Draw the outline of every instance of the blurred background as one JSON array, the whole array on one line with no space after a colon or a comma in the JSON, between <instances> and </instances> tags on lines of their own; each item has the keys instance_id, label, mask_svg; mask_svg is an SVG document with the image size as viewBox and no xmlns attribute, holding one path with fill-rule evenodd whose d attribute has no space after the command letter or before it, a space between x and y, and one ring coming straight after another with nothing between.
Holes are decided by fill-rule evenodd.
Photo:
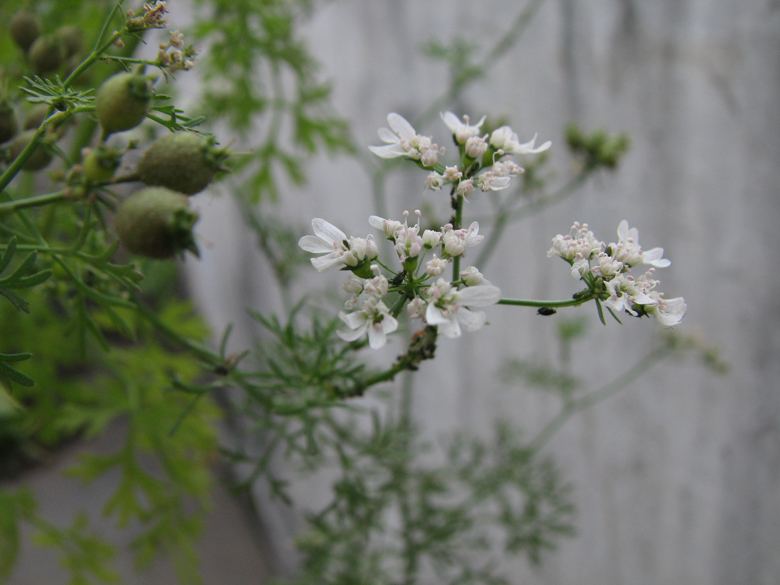
<instances>
[{"instance_id":1,"label":"blurred background","mask_svg":"<svg viewBox=\"0 0 780 585\"><path fill-rule=\"evenodd\" d=\"M323 217L352 236L374 232L366 220L371 213L400 220L404 210L421 209L430 221L447 219L449 202L442 192L423 192L421 171L401 165L382 166L367 153L389 112L398 112L441 145L453 149L439 110L512 126L523 142L535 135L554 144L539 172L553 194L581 170L566 143L566 126L573 122L584 132L627 133L631 147L615 169L599 168L557 199L536 195L541 204L507 225L494 255L478 268L509 298L566 299L578 289L565 264L546 255L551 239L576 221L588 223L598 239L614 242L621 219L638 228L644 249L661 246L673 265L658 274L667 297L684 296L689 309L676 333L718 350L729 371L718 374L699 361L670 352L614 393L573 414L542 446L571 488L576 537L560 537L537 565L523 558L506 565L510 584L764 584L780 582L780 395L778 274L770 255L780 247L777 174L780 152L780 6L775 0L717 2L710 0L531 0L527 2L436 0L338 0L314 3L301 19L298 33L318 65L317 78L330 82L332 114L347 119L356 153L305 157L306 185L280 177L277 198L232 197L242 173L195 197L202 216L197 232L203 241L201 259L188 258L183 266L188 290L215 333L234 323L228 350L240 352L265 334L244 310L282 311L306 293L317 301L340 287L339 275L320 275L305 266L289 287L279 287L247 213L291 226L297 237L310 233L310 218ZM489 326L456 340L439 339L436 360L423 363L415 376L382 389L402 394L423 439L435 442L457 429L488 438L497 419L520 425L527 439L538 435L561 411L561 396L528 383L532 369L550 368L573 379L583 394L603 388L668 343L658 322L628 318L602 326L592 306L565 309L548 318L531 309L497 306L487 309ZM296 465L279 458L273 468L288 479L294 506L281 504L261 481L252 486L250 504L220 491L200 549L205 583L265 583L269 575L292 576L303 557L293 547L306 513L328 503L329 472L299 478ZM88 491L66 488L58 466L37 472L33 486L53 513L93 498ZM58 582L35 550L26 548L11 584ZM224 439L229 444L254 445L263 441L240 419L225 422ZM465 221L491 216L491 195L476 193L464 210ZM185 103L197 103L208 78L182 76L180 94ZM170 569L156 565L151 571L126 576L126 583L170 583ZM406 347L400 336L368 359L386 367ZM169 2L174 25L184 27L195 8L177 0ZM213 131L226 143L231 131L223 119ZM239 480L246 471L240 464L222 472ZM257 119L250 132L265 133L265 120ZM481 74L458 78L469 63ZM93 449L111 448L111 432ZM492 226L482 222L480 232L490 239ZM364 403L378 400L370 390Z\"/></svg>"}]
</instances>

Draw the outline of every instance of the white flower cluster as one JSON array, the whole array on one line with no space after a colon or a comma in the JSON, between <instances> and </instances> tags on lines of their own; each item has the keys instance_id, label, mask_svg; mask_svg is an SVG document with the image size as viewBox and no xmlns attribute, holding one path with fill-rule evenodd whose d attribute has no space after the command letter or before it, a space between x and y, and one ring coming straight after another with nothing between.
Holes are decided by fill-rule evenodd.
<instances>
[{"instance_id":1,"label":"white flower cluster","mask_svg":"<svg viewBox=\"0 0 780 585\"><path fill-rule=\"evenodd\" d=\"M502 292L487 281L474 266L462 270L456 282L450 282L441 277L452 258L463 255L467 249L480 243L485 237L479 235L479 226L476 221L467 228L455 230L449 223L439 230L421 230L417 210L418 222L412 226L407 224L408 211L403 222L371 216L368 223L381 231L394 248L404 270L393 277L394 287L380 272L379 262L373 263L379 253L372 237L362 238L348 237L339 229L319 217L311 221L315 236L308 235L300 239L299 246L306 251L321 255L310 260L319 272L340 266L351 271L344 285L344 290L353 296L344 304L347 310L358 309L350 313L340 312L339 316L350 329L337 332L345 341L353 341L367 333L370 347L377 349L386 345L386 335L398 329L397 315L406 302L410 317L421 319L425 324L437 327L438 332L448 337L459 337L463 329L470 331L478 329L485 323L486 317L483 311L472 311L467 307L479 307L498 303ZM393 312L382 299L394 292ZM436 249L431 259L426 262L425 255Z\"/></svg>"},{"instance_id":2,"label":"white flower cluster","mask_svg":"<svg viewBox=\"0 0 780 585\"><path fill-rule=\"evenodd\" d=\"M573 223L570 234L554 236L552 248L548 252L548 257L559 256L570 264L572 277L585 281L592 290L606 293L605 305L615 312L625 311L634 316L648 315L656 317L664 326L674 326L680 322L687 308L683 298L666 299L656 289L660 282L653 278L655 268L667 267L672 263L663 257L663 249L659 248L643 251L639 245L637 228L629 228L628 221L622 220L618 228L618 242L607 244L596 239L587 224ZM647 264L652 267L636 279L630 274L631 269L641 264Z\"/></svg>"},{"instance_id":3,"label":"white flower cluster","mask_svg":"<svg viewBox=\"0 0 780 585\"><path fill-rule=\"evenodd\" d=\"M475 190L487 191L504 189L509 186L511 178L520 174L525 170L508 158L501 160L504 156L542 153L552 145L549 141L535 148L536 135L528 142L521 144L516 133L508 126L502 126L491 133L480 136L481 126L485 120L484 116L477 124L471 125L467 115L461 121L453 112L441 113L441 118L450 130L456 143L467 161L482 163L483 156L489 154L487 165L479 175L464 178L463 173L457 166L445 166L438 163L438 156L444 153L444 148L439 148L430 137L419 135L409 122L397 113L390 113L387 118L390 129L381 128L378 133L386 146L369 146L370 151L382 158L406 157L416 161L424 168L432 169L425 181L425 188L429 190L439 190L446 184L453 184L457 195L467 197Z\"/></svg>"},{"instance_id":4,"label":"white flower cluster","mask_svg":"<svg viewBox=\"0 0 780 585\"><path fill-rule=\"evenodd\" d=\"M423 167L433 168L438 161L438 155L444 152L443 148L439 149L437 145L433 143L430 137L426 137L418 134L408 121L397 113L390 113L387 118L390 129L380 128L378 132L380 139L385 142L387 146L369 146L370 151L382 158L406 157L420 162Z\"/></svg>"}]
</instances>

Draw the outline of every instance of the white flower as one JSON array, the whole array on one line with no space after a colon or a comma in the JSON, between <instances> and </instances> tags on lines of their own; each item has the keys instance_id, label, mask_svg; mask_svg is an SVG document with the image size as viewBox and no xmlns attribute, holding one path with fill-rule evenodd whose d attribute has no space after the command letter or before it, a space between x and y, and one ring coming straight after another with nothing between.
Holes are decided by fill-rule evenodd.
<instances>
[{"instance_id":1,"label":"white flower","mask_svg":"<svg viewBox=\"0 0 780 585\"><path fill-rule=\"evenodd\" d=\"M444 259L437 257L434 253L434 257L426 263L426 273L431 276L440 276L445 270L447 266L448 262Z\"/></svg>"},{"instance_id":2,"label":"white flower","mask_svg":"<svg viewBox=\"0 0 780 585\"><path fill-rule=\"evenodd\" d=\"M367 332L371 349L378 349L384 346L387 341L386 335L397 330L398 322L389 312L389 310L382 301L372 297L365 302L361 310L348 314L340 311L339 316L351 330L345 331L337 331L338 336L345 341L354 341L361 337Z\"/></svg>"},{"instance_id":3,"label":"white flower","mask_svg":"<svg viewBox=\"0 0 780 585\"><path fill-rule=\"evenodd\" d=\"M469 138L466 142L464 150L469 157L473 159L481 159L481 158L487 150L488 146L486 140L487 134L485 137L473 136Z\"/></svg>"},{"instance_id":4,"label":"white flower","mask_svg":"<svg viewBox=\"0 0 780 585\"><path fill-rule=\"evenodd\" d=\"M351 237L348 241L348 251L343 256L342 260L347 266L354 267L367 258L370 260L375 259L378 255L378 250L372 236L369 235L367 238Z\"/></svg>"},{"instance_id":5,"label":"white flower","mask_svg":"<svg viewBox=\"0 0 780 585\"><path fill-rule=\"evenodd\" d=\"M430 249L438 246L440 242L441 238L441 234L439 232L432 230L425 230L422 236L423 242L425 247Z\"/></svg>"},{"instance_id":6,"label":"white flower","mask_svg":"<svg viewBox=\"0 0 780 585\"><path fill-rule=\"evenodd\" d=\"M459 182L456 190L456 194L466 199L473 192L474 186L473 179L467 179L467 180Z\"/></svg>"},{"instance_id":7,"label":"white flower","mask_svg":"<svg viewBox=\"0 0 780 585\"><path fill-rule=\"evenodd\" d=\"M637 316L637 312L633 308L633 304L646 305L652 305L658 302L645 293L649 284L651 289L655 284L644 280L644 287L630 275L619 274L614 278L604 284L611 296L603 303L617 313L624 310L633 316Z\"/></svg>"},{"instance_id":8,"label":"white flower","mask_svg":"<svg viewBox=\"0 0 780 585\"><path fill-rule=\"evenodd\" d=\"M323 219L319 218L313 218L312 225L315 236L309 235L302 237L297 244L305 251L325 255L311 259L312 265L320 272L344 264L353 268L366 259L370 260L377 257L378 251L375 243L371 235L366 238L347 237L342 231Z\"/></svg>"},{"instance_id":9,"label":"white flower","mask_svg":"<svg viewBox=\"0 0 780 585\"><path fill-rule=\"evenodd\" d=\"M407 310L411 318L416 319L423 319L425 315L427 304L421 297L416 297L411 300L407 306Z\"/></svg>"},{"instance_id":10,"label":"white flower","mask_svg":"<svg viewBox=\"0 0 780 585\"><path fill-rule=\"evenodd\" d=\"M312 265L320 272L344 263L343 256L348 250L346 234L322 218L314 218L311 223L315 236L308 235L301 238L298 243L301 248L308 252L325 255L311 259Z\"/></svg>"},{"instance_id":11,"label":"white flower","mask_svg":"<svg viewBox=\"0 0 780 585\"><path fill-rule=\"evenodd\" d=\"M453 230L453 226L450 224L443 226L442 244L443 250L446 254L453 257L463 254L466 248L476 246L484 240L484 236L479 236L479 224L475 221L466 229Z\"/></svg>"},{"instance_id":12,"label":"white flower","mask_svg":"<svg viewBox=\"0 0 780 585\"><path fill-rule=\"evenodd\" d=\"M473 266L470 266L460 272L461 278L466 285L470 287L475 286L482 284L490 284L484 277L477 268Z\"/></svg>"},{"instance_id":13,"label":"white flower","mask_svg":"<svg viewBox=\"0 0 780 585\"><path fill-rule=\"evenodd\" d=\"M630 267L643 263L660 268L667 267L671 264L670 260L662 258L664 252L663 248L658 247L645 251L641 250L638 240L639 238L637 228L629 228L628 220L622 220L619 225L617 231L619 238L618 244L610 244L612 257Z\"/></svg>"},{"instance_id":14,"label":"white flower","mask_svg":"<svg viewBox=\"0 0 780 585\"><path fill-rule=\"evenodd\" d=\"M492 147L497 150L501 150L508 154L533 154L542 152L550 148L552 141L548 141L536 148L534 147L537 134L527 143L519 143L518 135L512 130L510 126L503 126L493 131L490 137L489 142Z\"/></svg>"},{"instance_id":15,"label":"white flower","mask_svg":"<svg viewBox=\"0 0 780 585\"><path fill-rule=\"evenodd\" d=\"M431 141L430 137L418 135L415 130L408 121L397 113L390 113L387 118L391 130L380 128L378 132L379 138L388 144L384 146L370 146L368 150L382 158L389 158L406 157L416 160L421 161L424 166L431 167L436 164L439 152L438 146Z\"/></svg>"},{"instance_id":16,"label":"white flower","mask_svg":"<svg viewBox=\"0 0 780 585\"><path fill-rule=\"evenodd\" d=\"M443 279L439 279L435 284L430 286L426 291L428 303L425 314L425 321L430 325L437 326L438 332L447 337L455 338L461 336L461 328L471 332L480 328L486 321L486 314L481 311L471 311L466 307L479 306L487 306L497 303L501 297L500 289L491 285L483 284L459 290L453 289L451 285Z\"/></svg>"},{"instance_id":17,"label":"white flower","mask_svg":"<svg viewBox=\"0 0 780 585\"><path fill-rule=\"evenodd\" d=\"M581 224L575 221L571 228L570 234L564 236L560 234L556 235L552 240L553 246L547 253L548 257L556 255L570 262L577 260L589 260L605 248L605 244L595 238L593 233L588 228L588 224Z\"/></svg>"},{"instance_id":18,"label":"white flower","mask_svg":"<svg viewBox=\"0 0 780 585\"><path fill-rule=\"evenodd\" d=\"M369 224L377 229L382 230L386 237L395 240L398 233L404 228L404 224L398 221L386 219L373 215L369 217Z\"/></svg>"},{"instance_id":19,"label":"white flower","mask_svg":"<svg viewBox=\"0 0 780 585\"><path fill-rule=\"evenodd\" d=\"M449 183L453 183L458 182L461 178L463 173L455 166L449 166L445 167L445 171L443 175L444 180Z\"/></svg>"},{"instance_id":20,"label":"white flower","mask_svg":"<svg viewBox=\"0 0 780 585\"><path fill-rule=\"evenodd\" d=\"M468 139L479 134L481 125L485 122L486 116L483 116L476 125L469 125L469 117L464 115L462 123L454 113L449 111L445 113L440 113L441 118L453 134L457 144L465 144Z\"/></svg>"},{"instance_id":21,"label":"white flower","mask_svg":"<svg viewBox=\"0 0 780 585\"><path fill-rule=\"evenodd\" d=\"M682 297L665 300L660 293L657 293L658 297L658 302L655 306L647 307L645 310L648 315L655 316L662 325L669 327L677 325L682 319L687 309L687 306Z\"/></svg>"},{"instance_id":22,"label":"white flower","mask_svg":"<svg viewBox=\"0 0 780 585\"><path fill-rule=\"evenodd\" d=\"M376 299L380 299L388 293L389 283L386 277L382 275L378 275L365 283L364 288L365 293Z\"/></svg>"},{"instance_id":23,"label":"white flower","mask_svg":"<svg viewBox=\"0 0 780 585\"><path fill-rule=\"evenodd\" d=\"M425 179L424 186L426 190L440 190L443 186L445 182L444 177L436 171L432 171Z\"/></svg>"},{"instance_id":24,"label":"white flower","mask_svg":"<svg viewBox=\"0 0 780 585\"><path fill-rule=\"evenodd\" d=\"M484 192L491 190L495 191L504 189L509 186L511 180L509 176L501 176L495 175L492 171L488 171L475 177L476 186Z\"/></svg>"}]
</instances>

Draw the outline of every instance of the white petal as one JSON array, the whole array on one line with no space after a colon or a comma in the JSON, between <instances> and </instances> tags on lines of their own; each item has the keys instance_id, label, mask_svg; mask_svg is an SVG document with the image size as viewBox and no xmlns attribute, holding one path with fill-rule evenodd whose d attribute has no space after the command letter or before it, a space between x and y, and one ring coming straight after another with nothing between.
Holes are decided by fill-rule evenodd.
<instances>
[{"instance_id":1,"label":"white petal","mask_svg":"<svg viewBox=\"0 0 780 585\"><path fill-rule=\"evenodd\" d=\"M622 296L617 297L613 296L604 301L603 300L604 305L610 308L615 312L618 313L624 310L626 297Z\"/></svg>"},{"instance_id":2,"label":"white petal","mask_svg":"<svg viewBox=\"0 0 780 585\"><path fill-rule=\"evenodd\" d=\"M426 313L425 318L426 322L431 325L439 325L448 322L448 318L444 316L440 308L436 307L434 303L429 303L426 309Z\"/></svg>"},{"instance_id":3,"label":"white petal","mask_svg":"<svg viewBox=\"0 0 780 585\"><path fill-rule=\"evenodd\" d=\"M399 142L399 137L393 132L386 128L382 127L378 131L379 138L383 141L389 144L393 144Z\"/></svg>"},{"instance_id":4,"label":"white petal","mask_svg":"<svg viewBox=\"0 0 780 585\"><path fill-rule=\"evenodd\" d=\"M365 315L360 311L355 312L351 313L346 313L342 311L339 314L339 318L347 324L350 328L354 330L366 325L367 319Z\"/></svg>"},{"instance_id":5,"label":"white petal","mask_svg":"<svg viewBox=\"0 0 780 585\"><path fill-rule=\"evenodd\" d=\"M655 299L643 293L639 292L634 297L633 302L637 304L644 305L653 305L658 303L657 299Z\"/></svg>"},{"instance_id":6,"label":"white petal","mask_svg":"<svg viewBox=\"0 0 780 585\"><path fill-rule=\"evenodd\" d=\"M667 267L671 264L670 260L662 258L664 250L659 247L657 247L643 252L643 262L651 265L658 268Z\"/></svg>"},{"instance_id":7,"label":"white petal","mask_svg":"<svg viewBox=\"0 0 780 585\"><path fill-rule=\"evenodd\" d=\"M368 326L368 332L369 344L372 349L379 349L385 345L387 341L386 335L382 328L374 326Z\"/></svg>"},{"instance_id":8,"label":"white petal","mask_svg":"<svg viewBox=\"0 0 780 585\"><path fill-rule=\"evenodd\" d=\"M627 220L622 220L618 227L617 233L620 240L625 241L628 236L629 225Z\"/></svg>"},{"instance_id":9,"label":"white petal","mask_svg":"<svg viewBox=\"0 0 780 585\"><path fill-rule=\"evenodd\" d=\"M341 331L343 330L337 330L337 334L342 340L350 342L359 339L365 332L367 327L367 323L366 326L359 328L355 330Z\"/></svg>"},{"instance_id":10,"label":"white petal","mask_svg":"<svg viewBox=\"0 0 780 585\"><path fill-rule=\"evenodd\" d=\"M486 314L482 311L478 311L474 312L462 306L457 313L459 323L468 331L475 331L482 327L486 321Z\"/></svg>"},{"instance_id":11,"label":"white petal","mask_svg":"<svg viewBox=\"0 0 780 585\"><path fill-rule=\"evenodd\" d=\"M312 225L315 235L327 242L331 242L339 244L347 238L346 234L336 227L325 220L320 218L314 218L312 221Z\"/></svg>"},{"instance_id":12,"label":"white petal","mask_svg":"<svg viewBox=\"0 0 780 585\"><path fill-rule=\"evenodd\" d=\"M664 312L658 311L655 315L662 324L669 327L677 325L683 317L687 309L687 305L685 303L683 297L677 298L666 300L666 306Z\"/></svg>"},{"instance_id":13,"label":"white petal","mask_svg":"<svg viewBox=\"0 0 780 585\"><path fill-rule=\"evenodd\" d=\"M547 141L538 148L534 148L535 141L538 135L539 134L535 134L533 138L527 143L520 144L513 149L513 152L520 154L533 154L542 152L550 148L551 144L551 141Z\"/></svg>"},{"instance_id":14,"label":"white petal","mask_svg":"<svg viewBox=\"0 0 780 585\"><path fill-rule=\"evenodd\" d=\"M317 253L325 253L325 254L334 252L334 245L323 240L315 236L308 235L301 238L298 243L299 247L308 252Z\"/></svg>"},{"instance_id":15,"label":"white petal","mask_svg":"<svg viewBox=\"0 0 780 585\"><path fill-rule=\"evenodd\" d=\"M370 146L368 147L371 152L381 158L395 158L407 155L405 150L398 143L386 146Z\"/></svg>"},{"instance_id":16,"label":"white petal","mask_svg":"<svg viewBox=\"0 0 780 585\"><path fill-rule=\"evenodd\" d=\"M495 191L504 189L509 186L511 180L510 177L495 177L490 184L490 190Z\"/></svg>"},{"instance_id":17,"label":"white petal","mask_svg":"<svg viewBox=\"0 0 780 585\"><path fill-rule=\"evenodd\" d=\"M453 318L438 325L438 332L443 335L450 338L456 338L461 336L461 329L457 319Z\"/></svg>"},{"instance_id":18,"label":"white petal","mask_svg":"<svg viewBox=\"0 0 780 585\"><path fill-rule=\"evenodd\" d=\"M397 113L390 113L387 118L390 128L399 136L403 139L412 140L416 135L416 131L408 121Z\"/></svg>"},{"instance_id":19,"label":"white petal","mask_svg":"<svg viewBox=\"0 0 780 585\"><path fill-rule=\"evenodd\" d=\"M451 111L447 111L445 114L440 112L440 116L451 132L455 132L458 127L462 124L459 118Z\"/></svg>"},{"instance_id":20,"label":"white petal","mask_svg":"<svg viewBox=\"0 0 780 585\"><path fill-rule=\"evenodd\" d=\"M373 227L380 230L384 231L384 222L387 221L383 218L375 215L369 216L369 224Z\"/></svg>"},{"instance_id":21,"label":"white petal","mask_svg":"<svg viewBox=\"0 0 780 585\"><path fill-rule=\"evenodd\" d=\"M499 288L491 285L483 284L459 290L456 294L457 302L466 306L486 306L495 304L501 299L501 292Z\"/></svg>"},{"instance_id":22,"label":"white petal","mask_svg":"<svg viewBox=\"0 0 780 585\"><path fill-rule=\"evenodd\" d=\"M383 332L387 334L391 333L397 330L398 326L398 322L392 315L386 314L383 319L381 323Z\"/></svg>"},{"instance_id":23,"label":"white petal","mask_svg":"<svg viewBox=\"0 0 780 585\"><path fill-rule=\"evenodd\" d=\"M327 255L316 258L312 258L311 261L312 265L316 268L319 273L339 265L343 263L343 256L336 253L332 253Z\"/></svg>"}]
</instances>

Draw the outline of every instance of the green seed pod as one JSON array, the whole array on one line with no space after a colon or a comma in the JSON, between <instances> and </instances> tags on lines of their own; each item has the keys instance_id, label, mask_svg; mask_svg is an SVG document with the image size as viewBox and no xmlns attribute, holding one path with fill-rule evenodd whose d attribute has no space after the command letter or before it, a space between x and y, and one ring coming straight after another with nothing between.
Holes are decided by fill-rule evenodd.
<instances>
[{"instance_id":1,"label":"green seed pod","mask_svg":"<svg viewBox=\"0 0 780 585\"><path fill-rule=\"evenodd\" d=\"M109 182L112 178L115 171L121 163L121 153L113 149L109 149L102 145L98 145L97 147L89 151L85 157L82 165L84 178L91 182L100 184Z\"/></svg>"},{"instance_id":2,"label":"green seed pod","mask_svg":"<svg viewBox=\"0 0 780 585\"><path fill-rule=\"evenodd\" d=\"M198 214L189 208L187 196L161 187L150 187L134 193L122 202L116 213L114 220L114 227L120 242L125 249L132 253L155 259L165 259L188 250L199 256L191 229L198 219Z\"/></svg>"},{"instance_id":3,"label":"green seed pod","mask_svg":"<svg viewBox=\"0 0 780 585\"><path fill-rule=\"evenodd\" d=\"M35 171L43 169L51 162L53 157L49 151L44 148L40 143L38 147L22 168L27 171ZM16 136L10 145L10 160L12 161L17 158L32 139L36 131L31 129L24 131Z\"/></svg>"},{"instance_id":4,"label":"green seed pod","mask_svg":"<svg viewBox=\"0 0 780 585\"><path fill-rule=\"evenodd\" d=\"M44 75L58 70L65 60L66 55L65 48L61 40L53 35L47 35L38 37L28 51L28 57L34 72L39 75Z\"/></svg>"},{"instance_id":5,"label":"green seed pod","mask_svg":"<svg viewBox=\"0 0 780 585\"><path fill-rule=\"evenodd\" d=\"M95 101L95 111L99 122L106 136L112 133L129 130L139 125L144 119L152 104L153 92L151 79L144 75L133 73L120 73L111 77L102 84L97 93Z\"/></svg>"},{"instance_id":6,"label":"green seed pod","mask_svg":"<svg viewBox=\"0 0 780 585\"><path fill-rule=\"evenodd\" d=\"M149 185L166 187L188 195L199 193L206 188L227 156L226 149L215 148L213 136L202 136L191 132L181 131L165 135L157 140L147 149L138 166L138 171L142 182Z\"/></svg>"},{"instance_id":7,"label":"green seed pod","mask_svg":"<svg viewBox=\"0 0 780 585\"><path fill-rule=\"evenodd\" d=\"M0 144L4 143L12 139L16 134L18 130L18 124L15 112L13 106L6 100L2 100L0 103Z\"/></svg>"},{"instance_id":8,"label":"green seed pod","mask_svg":"<svg viewBox=\"0 0 780 585\"><path fill-rule=\"evenodd\" d=\"M9 29L12 39L23 51L27 52L41 33L41 24L39 19L36 14L28 11L18 11L11 19L9 23Z\"/></svg>"},{"instance_id":9,"label":"green seed pod","mask_svg":"<svg viewBox=\"0 0 780 585\"><path fill-rule=\"evenodd\" d=\"M84 35L80 27L72 25L71 25L61 27L55 31L54 36L60 40L65 49L65 57L69 58L77 54L82 50L84 43Z\"/></svg>"}]
</instances>

